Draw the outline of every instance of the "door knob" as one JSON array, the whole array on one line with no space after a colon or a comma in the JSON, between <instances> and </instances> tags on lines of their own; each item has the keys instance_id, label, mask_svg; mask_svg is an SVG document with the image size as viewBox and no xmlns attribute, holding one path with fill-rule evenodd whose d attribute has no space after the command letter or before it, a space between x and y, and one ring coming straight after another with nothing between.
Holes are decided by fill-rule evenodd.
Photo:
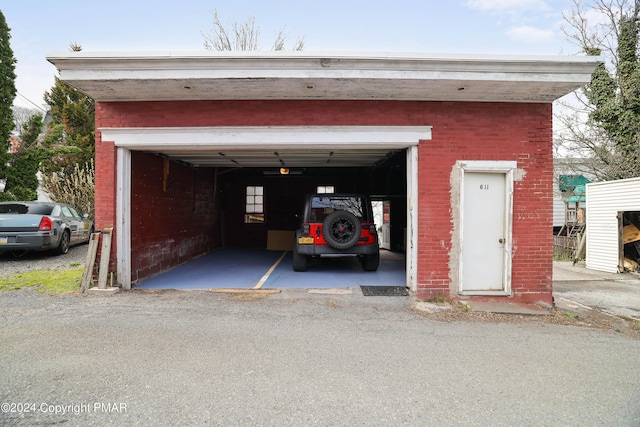
<instances>
[{"instance_id":1,"label":"door knob","mask_svg":"<svg viewBox=\"0 0 640 427\"><path fill-rule=\"evenodd\" d=\"M499 239L499 243L504 244L505 243L505 239L504 238L500 238L502 239Z\"/></svg>"}]
</instances>

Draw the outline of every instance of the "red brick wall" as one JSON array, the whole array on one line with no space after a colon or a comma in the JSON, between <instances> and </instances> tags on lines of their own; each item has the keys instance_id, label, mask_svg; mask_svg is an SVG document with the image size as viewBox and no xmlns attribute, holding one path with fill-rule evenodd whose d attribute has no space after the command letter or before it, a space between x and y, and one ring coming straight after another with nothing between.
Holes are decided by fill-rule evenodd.
<instances>
[{"instance_id":1,"label":"red brick wall","mask_svg":"<svg viewBox=\"0 0 640 427\"><path fill-rule=\"evenodd\" d=\"M512 280L513 301L551 304L552 258L552 154L551 105L541 104L466 104L442 103L433 124L433 140L422 143L419 148L419 244L418 295L426 299L440 293L448 295L451 285L449 267L450 263L453 241L452 231L453 221L451 201L451 172L457 160L515 160L525 177L514 183Z\"/></svg>"},{"instance_id":2,"label":"red brick wall","mask_svg":"<svg viewBox=\"0 0 640 427\"><path fill-rule=\"evenodd\" d=\"M107 227L113 227L116 223L116 149L113 142L102 142L100 132L96 132L95 167L95 226L96 230L103 230ZM116 243L115 234L112 241L111 258L111 271L115 271ZM96 110L96 128L100 128L100 118ZM113 233L117 233L116 228Z\"/></svg>"},{"instance_id":3,"label":"red brick wall","mask_svg":"<svg viewBox=\"0 0 640 427\"><path fill-rule=\"evenodd\" d=\"M451 200L451 174L456 160L516 160L525 177L515 183L514 199L512 301L551 303L552 245L552 165L551 104L527 104L366 101L201 101L186 102L96 103L97 127L289 125L433 125L432 141L423 141L419 148L418 296L424 298L441 293L448 295L452 286L450 272L453 222ZM115 222L114 203L115 183L113 165L115 154L113 145L101 142L97 131L96 159L98 182L96 192L97 226Z\"/></svg>"},{"instance_id":4,"label":"red brick wall","mask_svg":"<svg viewBox=\"0 0 640 427\"><path fill-rule=\"evenodd\" d=\"M166 161L156 155L139 152L132 152L131 226L131 250L133 255L131 262L133 281L164 271L220 246L219 210L214 192L214 174L211 168L190 168L178 163Z\"/></svg>"}]
</instances>

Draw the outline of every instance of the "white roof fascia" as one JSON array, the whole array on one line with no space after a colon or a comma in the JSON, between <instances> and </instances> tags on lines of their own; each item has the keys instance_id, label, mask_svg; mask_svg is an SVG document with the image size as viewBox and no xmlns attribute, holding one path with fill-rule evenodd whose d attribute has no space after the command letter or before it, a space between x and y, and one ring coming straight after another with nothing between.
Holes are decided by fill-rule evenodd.
<instances>
[{"instance_id":1,"label":"white roof fascia","mask_svg":"<svg viewBox=\"0 0 640 427\"><path fill-rule=\"evenodd\" d=\"M454 73L517 73L579 74L590 73L603 60L599 57L589 56L531 56L447 55L443 54L431 55L405 54L392 53L366 54L359 56L355 54L290 52L99 52L68 52L47 54L47 59L62 71L96 71L106 73L113 71L136 71L152 73L159 71L217 71L224 75L244 77L248 74L261 72L271 76L296 74L302 70L316 70L320 76L323 73L330 74L338 70L349 71L362 77L361 73L378 71L384 73L411 72L427 72L447 74Z\"/></svg>"},{"instance_id":2,"label":"white roof fascia","mask_svg":"<svg viewBox=\"0 0 640 427\"><path fill-rule=\"evenodd\" d=\"M507 56L389 53L246 52L70 52L49 54L46 58L58 68L61 80L105 100L146 100L161 92L160 87L135 94L140 87L131 86L135 81L165 85L165 99L203 99L215 92L214 87L221 91L218 99L248 99L255 95L260 99L272 99L280 97L306 99L361 99L488 100L548 102L573 91L590 81L591 73L603 61L598 57L556 56ZM191 83L203 83L199 92L181 93L176 89L190 89ZM126 82L128 86L117 89L117 82ZM529 86L516 89L514 85L522 82ZM446 82L446 87L438 87L439 82ZM242 80L251 84L237 86ZM486 86L466 87L474 83ZM489 87L493 82L503 86ZM274 81L282 82L276 87Z\"/></svg>"}]
</instances>

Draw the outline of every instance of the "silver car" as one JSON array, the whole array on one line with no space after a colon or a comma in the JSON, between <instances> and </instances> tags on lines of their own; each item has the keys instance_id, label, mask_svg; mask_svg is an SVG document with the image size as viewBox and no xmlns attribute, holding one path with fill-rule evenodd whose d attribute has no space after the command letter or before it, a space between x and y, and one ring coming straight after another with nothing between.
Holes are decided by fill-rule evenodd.
<instances>
[{"instance_id":1,"label":"silver car","mask_svg":"<svg viewBox=\"0 0 640 427\"><path fill-rule=\"evenodd\" d=\"M88 241L94 228L93 222L89 219L87 215L81 216L76 209L69 205L51 202L0 202L0 252L15 252L52 250L59 254L66 254L69 250L70 246Z\"/></svg>"}]
</instances>

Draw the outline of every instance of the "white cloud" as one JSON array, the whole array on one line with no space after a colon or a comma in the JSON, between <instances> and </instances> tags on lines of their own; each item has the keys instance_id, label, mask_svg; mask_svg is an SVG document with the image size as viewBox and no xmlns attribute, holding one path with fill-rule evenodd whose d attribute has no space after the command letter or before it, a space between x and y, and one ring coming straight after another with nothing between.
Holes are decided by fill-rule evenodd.
<instances>
[{"instance_id":1,"label":"white cloud","mask_svg":"<svg viewBox=\"0 0 640 427\"><path fill-rule=\"evenodd\" d=\"M552 30L542 29L529 26L521 26L517 27L512 27L506 32L509 37L515 40L530 43L537 43L551 41L554 34Z\"/></svg>"},{"instance_id":2,"label":"white cloud","mask_svg":"<svg viewBox=\"0 0 640 427\"><path fill-rule=\"evenodd\" d=\"M466 5L471 8L485 11L504 12L527 10L546 10L550 8L545 0L468 0Z\"/></svg>"}]
</instances>

